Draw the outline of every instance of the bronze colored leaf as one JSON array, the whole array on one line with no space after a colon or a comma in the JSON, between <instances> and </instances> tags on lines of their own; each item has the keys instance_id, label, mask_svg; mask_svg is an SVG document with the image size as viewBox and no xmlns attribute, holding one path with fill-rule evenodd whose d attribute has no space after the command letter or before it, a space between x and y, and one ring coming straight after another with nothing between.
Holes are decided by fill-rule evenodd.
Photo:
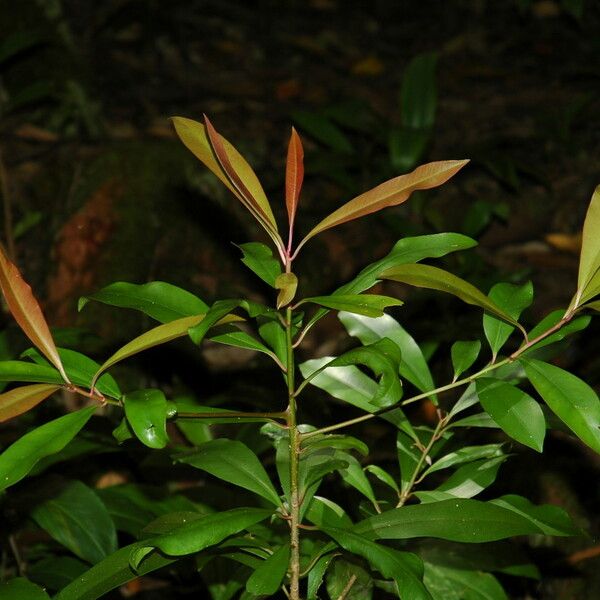
<instances>
[{"instance_id":1,"label":"bronze colored leaf","mask_svg":"<svg viewBox=\"0 0 600 600\"><path fill-rule=\"evenodd\" d=\"M468 160L450 160L429 163L418 167L410 173L389 180L351 200L335 211L315 226L300 243L299 247L305 244L309 239L325 230L361 217L388 207L400 204L407 200L414 191L429 189L442 185L467 164Z\"/></svg>"},{"instance_id":2,"label":"bronze colored leaf","mask_svg":"<svg viewBox=\"0 0 600 600\"><path fill-rule=\"evenodd\" d=\"M288 305L293 299L296 293L298 282L298 280L295 274L290 272L280 274L276 279L275 284L276 289L280 290L277 299L277 309Z\"/></svg>"},{"instance_id":3,"label":"bronze colored leaf","mask_svg":"<svg viewBox=\"0 0 600 600\"><path fill-rule=\"evenodd\" d=\"M286 167L286 202L289 224L289 234L288 251L291 247L294 222L304 175L304 167L303 162L304 154L301 139L293 126L288 148Z\"/></svg>"},{"instance_id":4,"label":"bronze colored leaf","mask_svg":"<svg viewBox=\"0 0 600 600\"><path fill-rule=\"evenodd\" d=\"M65 382L70 383L63 366L47 323L39 305L33 294L30 286L25 282L16 266L6 257L0 248L0 285L10 311L20 327L31 341L48 359L59 371Z\"/></svg>"},{"instance_id":5,"label":"bronze colored leaf","mask_svg":"<svg viewBox=\"0 0 600 600\"><path fill-rule=\"evenodd\" d=\"M19 387L11 390L0 395L0 423L26 412L58 390L61 386L49 384L36 384Z\"/></svg>"}]
</instances>

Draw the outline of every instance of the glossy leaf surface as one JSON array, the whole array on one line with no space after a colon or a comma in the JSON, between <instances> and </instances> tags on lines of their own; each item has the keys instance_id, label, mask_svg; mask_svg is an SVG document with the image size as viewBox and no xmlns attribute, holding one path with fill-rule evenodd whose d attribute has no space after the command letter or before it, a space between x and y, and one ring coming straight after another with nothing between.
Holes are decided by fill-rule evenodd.
<instances>
[{"instance_id":1,"label":"glossy leaf surface","mask_svg":"<svg viewBox=\"0 0 600 600\"><path fill-rule=\"evenodd\" d=\"M297 210L299 197L302 186L304 174L304 166L303 162L304 154L301 140L293 126L289 142L286 164L286 205L288 216L289 228L291 237L293 231L296 212Z\"/></svg>"},{"instance_id":2,"label":"glossy leaf surface","mask_svg":"<svg viewBox=\"0 0 600 600\"><path fill-rule=\"evenodd\" d=\"M50 600L50 598L46 592L40 587L23 577L17 577L4 582L0 583L0 597L3 600Z\"/></svg>"},{"instance_id":3,"label":"glossy leaf surface","mask_svg":"<svg viewBox=\"0 0 600 600\"><path fill-rule=\"evenodd\" d=\"M275 282L275 288L279 290L276 303L278 309L287 306L294 298L297 290L298 280L295 274L290 272L283 273L278 276Z\"/></svg>"},{"instance_id":4,"label":"glossy leaf surface","mask_svg":"<svg viewBox=\"0 0 600 600\"><path fill-rule=\"evenodd\" d=\"M435 387L432 376L426 361L420 348L412 336L394 319L388 315L372 318L342 312L338 315L340 320L350 335L357 338L365 345L374 343L385 338L391 340L399 349L401 353L401 360L399 364L399 374L409 381L422 392L429 391Z\"/></svg>"},{"instance_id":5,"label":"glossy leaf surface","mask_svg":"<svg viewBox=\"0 0 600 600\"><path fill-rule=\"evenodd\" d=\"M8 360L0 362L0 381L7 382L33 382L62 384L64 381L59 372L53 367L49 366L47 362L41 365L25 361Z\"/></svg>"},{"instance_id":6,"label":"glossy leaf surface","mask_svg":"<svg viewBox=\"0 0 600 600\"><path fill-rule=\"evenodd\" d=\"M205 515L194 521L186 524L169 533L144 541L141 547L133 551L130 558L132 566L138 569L148 554L148 549L156 548L168 556L181 556L197 552L222 541L226 538L266 519L271 515L271 511L252 508L237 508L228 511Z\"/></svg>"},{"instance_id":7,"label":"glossy leaf surface","mask_svg":"<svg viewBox=\"0 0 600 600\"><path fill-rule=\"evenodd\" d=\"M12 486L28 474L38 461L45 457L60 451L72 440L83 427L97 408L93 406L63 416L42 425L24 435L7 448L0 456L0 491Z\"/></svg>"},{"instance_id":8,"label":"glossy leaf surface","mask_svg":"<svg viewBox=\"0 0 600 600\"><path fill-rule=\"evenodd\" d=\"M201 299L187 291L168 283L157 281L144 284L135 284L123 282L117 282L105 287L97 292L80 298L78 305L80 312L91 300L113 306L138 310L163 324L183 317L198 315L207 312L208 306Z\"/></svg>"},{"instance_id":9,"label":"glossy leaf surface","mask_svg":"<svg viewBox=\"0 0 600 600\"><path fill-rule=\"evenodd\" d=\"M259 495L277 506L282 505L279 497L264 468L254 453L242 442L220 438L205 443L192 453L177 457L177 461L192 465L230 483L237 485Z\"/></svg>"},{"instance_id":10,"label":"glossy leaf surface","mask_svg":"<svg viewBox=\"0 0 600 600\"><path fill-rule=\"evenodd\" d=\"M137 438L147 447L155 449L162 449L168 444L166 425L167 401L162 391L155 389L146 389L132 392L123 396L123 401L126 417Z\"/></svg>"},{"instance_id":11,"label":"glossy leaf surface","mask_svg":"<svg viewBox=\"0 0 600 600\"><path fill-rule=\"evenodd\" d=\"M586 444L600 454L600 401L594 390L586 383L574 375L560 368L538 360L530 359L522 359L528 379L552 411Z\"/></svg>"},{"instance_id":12,"label":"glossy leaf surface","mask_svg":"<svg viewBox=\"0 0 600 600\"><path fill-rule=\"evenodd\" d=\"M476 383L477 392L482 406L507 435L521 443L532 448L538 452L542 452L546 428L545 417L539 404L530 396L518 388L508 383L491 378L479 378Z\"/></svg>"},{"instance_id":13,"label":"glossy leaf surface","mask_svg":"<svg viewBox=\"0 0 600 600\"><path fill-rule=\"evenodd\" d=\"M578 277L578 291L580 294L585 293L586 288L600 267L600 186L598 186L594 192L588 209L584 223L582 245ZM586 300L592 298L587 296Z\"/></svg>"},{"instance_id":14,"label":"glossy leaf surface","mask_svg":"<svg viewBox=\"0 0 600 600\"><path fill-rule=\"evenodd\" d=\"M272 553L252 574L248 579L246 586L246 590L250 593L256 595L271 595L276 593L280 587L287 572L290 554L290 548L289 544L284 544Z\"/></svg>"},{"instance_id":15,"label":"glossy leaf surface","mask_svg":"<svg viewBox=\"0 0 600 600\"><path fill-rule=\"evenodd\" d=\"M93 564L97 563L117 550L117 538L115 528L106 508L94 491L79 481L71 481L59 489L53 497L35 506L31 514L33 520L53 538L80 558Z\"/></svg>"},{"instance_id":16,"label":"glossy leaf surface","mask_svg":"<svg viewBox=\"0 0 600 600\"><path fill-rule=\"evenodd\" d=\"M243 254L242 262L260 278L272 287L275 287L275 282L277 278L281 273L281 263L273 255L272 251L267 245L256 242L251 242L240 244L239 247Z\"/></svg>"},{"instance_id":17,"label":"glossy leaf surface","mask_svg":"<svg viewBox=\"0 0 600 600\"><path fill-rule=\"evenodd\" d=\"M457 380L461 374L469 369L477 359L481 348L481 343L478 339L473 341L456 341L451 348L451 357L454 373L453 379Z\"/></svg>"},{"instance_id":18,"label":"glossy leaf surface","mask_svg":"<svg viewBox=\"0 0 600 600\"><path fill-rule=\"evenodd\" d=\"M411 173L394 178L354 198L335 211L315 226L302 241L301 246L314 236L328 229L372 213L388 207L397 205L407 200L414 191L433 188L443 184L460 170L469 161L463 160L454 160L429 163L418 167Z\"/></svg>"},{"instance_id":19,"label":"glossy leaf surface","mask_svg":"<svg viewBox=\"0 0 600 600\"><path fill-rule=\"evenodd\" d=\"M368 317L378 317L384 314L384 309L393 306L402 306L402 301L386 296L371 294L349 294L345 295L339 294L335 294L328 296L322 296L305 298L297 304L312 303L328 308L340 311L343 311Z\"/></svg>"},{"instance_id":20,"label":"glossy leaf surface","mask_svg":"<svg viewBox=\"0 0 600 600\"><path fill-rule=\"evenodd\" d=\"M493 541L519 535L526 535L544 532L533 519L509 509L465 497L428 504L409 505L371 517L355 525L353 531L372 539L408 539L418 537L432 537L468 543ZM575 532L571 524L570 528L561 530L561 535L571 535Z\"/></svg>"},{"instance_id":21,"label":"glossy leaf surface","mask_svg":"<svg viewBox=\"0 0 600 600\"><path fill-rule=\"evenodd\" d=\"M58 390L60 386L49 384L37 384L14 388L7 392L0 394L0 422L3 422L14 417L26 412L47 398L53 393Z\"/></svg>"},{"instance_id":22,"label":"glossy leaf surface","mask_svg":"<svg viewBox=\"0 0 600 600\"><path fill-rule=\"evenodd\" d=\"M505 455L488 459L473 461L460 467L441 485L436 488L435 492L444 492L449 494L454 497L465 498L472 498L488 487L495 481L498 470L507 457ZM415 493L419 497L419 492Z\"/></svg>"},{"instance_id":23,"label":"glossy leaf surface","mask_svg":"<svg viewBox=\"0 0 600 600\"><path fill-rule=\"evenodd\" d=\"M32 292L31 288L24 280L16 266L5 256L4 251L0 248L0 288L4 296L9 309L19 326L31 341L48 359L58 370L65 381L69 381L65 372L47 323L39 305Z\"/></svg>"},{"instance_id":24,"label":"glossy leaf surface","mask_svg":"<svg viewBox=\"0 0 600 600\"><path fill-rule=\"evenodd\" d=\"M488 295L489 298L507 314L514 319L518 319L523 310L531 305L533 298L533 285L529 282L521 286L505 283L499 283L493 286ZM495 357L507 340L514 329L511 325L493 315L487 314L483 314L483 326L486 338L492 350L493 357Z\"/></svg>"},{"instance_id":25,"label":"glossy leaf surface","mask_svg":"<svg viewBox=\"0 0 600 600\"><path fill-rule=\"evenodd\" d=\"M478 306L489 312L498 316L502 319L520 327L515 320L470 283L448 272L433 266L418 264L408 264L384 270L379 276L383 279L388 279L416 286L440 291L452 294L469 304Z\"/></svg>"},{"instance_id":26,"label":"glossy leaf surface","mask_svg":"<svg viewBox=\"0 0 600 600\"><path fill-rule=\"evenodd\" d=\"M325 532L347 551L362 557L375 569L381 573L385 579L393 579L399 591L400 596L416 600L431 600L431 597L422 582L423 568L421 560L414 554L407 552L403 552L381 545L353 532L340 529L326 528Z\"/></svg>"}]
</instances>

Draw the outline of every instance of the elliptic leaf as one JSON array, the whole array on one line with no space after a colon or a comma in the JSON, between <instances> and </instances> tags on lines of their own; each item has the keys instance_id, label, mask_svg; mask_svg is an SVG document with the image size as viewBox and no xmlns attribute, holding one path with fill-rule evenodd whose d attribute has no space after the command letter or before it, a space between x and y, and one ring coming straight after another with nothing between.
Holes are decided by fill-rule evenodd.
<instances>
[{"instance_id":1,"label":"elliptic leaf","mask_svg":"<svg viewBox=\"0 0 600 600\"><path fill-rule=\"evenodd\" d=\"M249 593L256 595L274 595L280 587L286 574L289 562L290 552L290 548L289 544L284 544L267 557L247 580L246 589Z\"/></svg>"},{"instance_id":2,"label":"elliptic leaf","mask_svg":"<svg viewBox=\"0 0 600 600\"><path fill-rule=\"evenodd\" d=\"M425 562L425 569L424 582L434 600L488 600L508 600L508 597L495 577L488 573L437 565Z\"/></svg>"},{"instance_id":3,"label":"elliptic leaf","mask_svg":"<svg viewBox=\"0 0 600 600\"><path fill-rule=\"evenodd\" d=\"M364 468L364 470L372 474L380 481L397 492L399 492L399 488L396 482L390 474L386 471L380 467L376 465L369 465Z\"/></svg>"},{"instance_id":4,"label":"elliptic leaf","mask_svg":"<svg viewBox=\"0 0 600 600\"><path fill-rule=\"evenodd\" d=\"M96 410L96 406L91 406L63 416L38 427L20 438L5 450L0 456L0 491L12 486L26 476L40 459L60 451L68 444L83 427Z\"/></svg>"},{"instance_id":5,"label":"elliptic leaf","mask_svg":"<svg viewBox=\"0 0 600 600\"><path fill-rule=\"evenodd\" d=\"M394 319L388 315L372 318L341 312L338 317L350 335L357 338L365 345L372 344L384 338L391 340L400 350L402 359L399 365L399 374L409 381L422 392L427 392L435 387L432 376L426 361L420 348L412 336Z\"/></svg>"},{"instance_id":6,"label":"elliptic leaf","mask_svg":"<svg viewBox=\"0 0 600 600\"><path fill-rule=\"evenodd\" d=\"M275 287L275 282L277 278L281 273L281 263L273 255L272 251L267 245L257 242L243 243L238 246L243 253L242 262L260 278L272 287Z\"/></svg>"},{"instance_id":7,"label":"elliptic leaf","mask_svg":"<svg viewBox=\"0 0 600 600\"><path fill-rule=\"evenodd\" d=\"M311 569L308 574L307 589L307 600L318 600L318 591L323 581L326 572L331 562L335 555L330 553L325 555L318 559Z\"/></svg>"},{"instance_id":8,"label":"elliptic leaf","mask_svg":"<svg viewBox=\"0 0 600 600\"><path fill-rule=\"evenodd\" d=\"M50 598L44 590L24 577L17 577L4 582L0 583L0 597L3 600L50 600Z\"/></svg>"},{"instance_id":9,"label":"elliptic leaf","mask_svg":"<svg viewBox=\"0 0 600 600\"><path fill-rule=\"evenodd\" d=\"M502 444L486 444L488 445L471 446L467 446L460 448L454 452L447 453L425 470L425 474L429 474L436 471L482 459L494 458L499 457L504 455L502 448Z\"/></svg>"},{"instance_id":10,"label":"elliptic leaf","mask_svg":"<svg viewBox=\"0 0 600 600\"><path fill-rule=\"evenodd\" d=\"M546 428L545 418L542 410L537 401L520 389L508 383L492 378L479 378L476 383L477 393L482 406L506 434L521 443L532 448L538 452L542 452Z\"/></svg>"},{"instance_id":11,"label":"elliptic leaf","mask_svg":"<svg viewBox=\"0 0 600 600\"><path fill-rule=\"evenodd\" d=\"M436 488L436 492L445 492L455 497L466 498L470 498L475 496L488 487L495 481L498 470L503 462L507 459L507 455L493 458L471 462L462 466L456 471L441 485ZM419 492L415 493L418 497Z\"/></svg>"},{"instance_id":12,"label":"elliptic leaf","mask_svg":"<svg viewBox=\"0 0 600 600\"><path fill-rule=\"evenodd\" d=\"M299 197L302 186L304 174L304 170L303 159L304 155L301 140L293 126L288 147L286 166L286 205L287 209L290 235L288 239L290 244L294 227L295 216L297 209Z\"/></svg>"},{"instance_id":13,"label":"elliptic leaf","mask_svg":"<svg viewBox=\"0 0 600 600\"><path fill-rule=\"evenodd\" d=\"M582 246L580 261L578 279L578 294L582 295L590 282L600 267L600 236L597 234L600 230L600 185L594 191L584 222Z\"/></svg>"},{"instance_id":14,"label":"elliptic leaf","mask_svg":"<svg viewBox=\"0 0 600 600\"><path fill-rule=\"evenodd\" d=\"M397 205L407 200L414 191L433 188L443 184L460 170L469 161L465 160L451 160L429 163L418 167L411 173L394 178L362 194L348 202L317 224L306 236L301 242L300 247L314 236L328 229L391 206Z\"/></svg>"},{"instance_id":15,"label":"elliptic leaf","mask_svg":"<svg viewBox=\"0 0 600 600\"><path fill-rule=\"evenodd\" d=\"M226 538L268 518L273 512L268 510L244 507L222 512L205 515L166 534L146 540L130 555L130 562L134 568L138 569L143 560L148 554L148 549L157 549L169 556L181 556L201 551L205 548L217 544Z\"/></svg>"},{"instance_id":16,"label":"elliptic leaf","mask_svg":"<svg viewBox=\"0 0 600 600\"><path fill-rule=\"evenodd\" d=\"M31 341L48 359L59 371L65 382L69 382L58 353L47 323L39 305L33 294L30 286L25 282L16 266L5 256L4 252L0 247L0 287L7 303L9 310L25 334Z\"/></svg>"},{"instance_id":17,"label":"elliptic leaf","mask_svg":"<svg viewBox=\"0 0 600 600\"><path fill-rule=\"evenodd\" d=\"M246 489L265 498L276 506L281 506L281 501L264 468L257 457L243 442L220 438L205 443L192 453L177 457L177 461L192 465L228 482Z\"/></svg>"},{"instance_id":18,"label":"elliptic leaf","mask_svg":"<svg viewBox=\"0 0 600 600\"><path fill-rule=\"evenodd\" d=\"M507 314L514 319L518 319L522 311L529 306L533 300L533 286L531 282L528 282L521 286L515 285L508 283L499 283L493 286L489 292L488 297ZM511 325L490 314L483 314L483 326L486 338L490 345L494 359L499 351L507 340L514 329Z\"/></svg>"},{"instance_id":19,"label":"elliptic leaf","mask_svg":"<svg viewBox=\"0 0 600 600\"><path fill-rule=\"evenodd\" d=\"M528 379L552 411L586 444L600 454L600 401L594 390L586 383L574 375L556 366L533 359L522 359Z\"/></svg>"},{"instance_id":20,"label":"elliptic leaf","mask_svg":"<svg viewBox=\"0 0 600 600\"><path fill-rule=\"evenodd\" d=\"M79 481L70 481L55 496L36 506L31 513L33 520L53 538L80 558L93 564L102 560L117 550L117 538L114 524L106 508L94 491Z\"/></svg>"},{"instance_id":21,"label":"elliptic leaf","mask_svg":"<svg viewBox=\"0 0 600 600\"><path fill-rule=\"evenodd\" d=\"M451 358L454 371L454 375L453 380L456 381L462 373L470 368L478 357L481 347L481 343L478 339L473 341L458 341L453 344L451 348Z\"/></svg>"},{"instance_id":22,"label":"elliptic leaf","mask_svg":"<svg viewBox=\"0 0 600 600\"><path fill-rule=\"evenodd\" d=\"M305 303L313 303L328 308L340 311L343 311L368 317L381 317L384 313L384 309L391 306L401 306L403 302L394 298L386 296L371 294L350 294L346 295L336 294L328 296L309 297L298 303L298 306Z\"/></svg>"},{"instance_id":23,"label":"elliptic leaf","mask_svg":"<svg viewBox=\"0 0 600 600\"><path fill-rule=\"evenodd\" d=\"M519 535L543 533L539 526L529 517L491 503L467 498L457 498L428 504L408 505L373 516L355 525L353 531L372 539L409 539L417 537L433 537L454 541L472 543L493 541ZM575 532L572 527L561 531L560 535L571 535Z\"/></svg>"},{"instance_id":24,"label":"elliptic leaf","mask_svg":"<svg viewBox=\"0 0 600 600\"><path fill-rule=\"evenodd\" d=\"M208 306L200 298L185 290L171 284L159 281L154 281L146 284L135 284L124 282L115 282L93 294L79 298L78 308L80 312L88 302L92 300L113 306L138 310L163 324L183 317L198 315L207 312Z\"/></svg>"},{"instance_id":25,"label":"elliptic leaf","mask_svg":"<svg viewBox=\"0 0 600 600\"><path fill-rule=\"evenodd\" d=\"M65 381L54 367L50 367L46 361L43 365L22 361L17 361L9 360L0 362L0 381L5 382L32 382L61 384Z\"/></svg>"},{"instance_id":26,"label":"elliptic leaf","mask_svg":"<svg viewBox=\"0 0 600 600\"><path fill-rule=\"evenodd\" d=\"M591 321L591 317L588 315L577 317L564 324L555 332L545 337L523 352L523 355L533 352L553 343L560 341L571 334L585 329ZM552 327L559 323L564 314L564 310L556 310L549 314L532 329L528 335L529 339L533 340L550 329Z\"/></svg>"},{"instance_id":27,"label":"elliptic leaf","mask_svg":"<svg viewBox=\"0 0 600 600\"><path fill-rule=\"evenodd\" d=\"M508 322L522 329L516 320L506 313L498 306L470 283L446 271L429 265L415 264L407 264L388 269L379 274L382 279L388 279L416 286L440 291L452 294L469 304L478 306Z\"/></svg>"},{"instance_id":28,"label":"elliptic leaf","mask_svg":"<svg viewBox=\"0 0 600 600\"><path fill-rule=\"evenodd\" d=\"M123 398L125 412L128 422L139 440L145 445L154 449L162 449L167 445L168 439L166 428L167 401L162 391L155 389L144 389L126 394Z\"/></svg>"},{"instance_id":29,"label":"elliptic leaf","mask_svg":"<svg viewBox=\"0 0 600 600\"><path fill-rule=\"evenodd\" d=\"M0 423L26 412L44 400L61 387L56 385L48 384L36 384L16 388L4 393L0 394Z\"/></svg>"}]
</instances>

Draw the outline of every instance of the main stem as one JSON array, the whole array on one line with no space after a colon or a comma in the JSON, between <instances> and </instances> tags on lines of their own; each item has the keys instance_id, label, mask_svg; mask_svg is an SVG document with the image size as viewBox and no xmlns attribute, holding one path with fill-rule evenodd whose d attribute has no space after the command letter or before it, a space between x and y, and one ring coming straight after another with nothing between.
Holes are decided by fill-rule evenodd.
<instances>
[{"instance_id":1,"label":"main stem","mask_svg":"<svg viewBox=\"0 0 600 600\"><path fill-rule=\"evenodd\" d=\"M285 330L286 328L287 368L286 374L288 391L287 423L289 438L290 486L290 523L290 600L300 600L300 549L299 545L300 525L300 504L298 478L300 443L300 438L297 426L294 370L295 371L292 337L292 309L288 307L286 313Z\"/></svg>"}]
</instances>

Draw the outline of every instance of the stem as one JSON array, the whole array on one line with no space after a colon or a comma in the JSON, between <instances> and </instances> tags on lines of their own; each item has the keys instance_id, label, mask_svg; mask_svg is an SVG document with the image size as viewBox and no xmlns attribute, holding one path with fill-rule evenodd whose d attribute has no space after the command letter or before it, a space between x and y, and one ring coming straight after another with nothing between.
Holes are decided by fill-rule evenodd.
<instances>
[{"instance_id":1,"label":"stem","mask_svg":"<svg viewBox=\"0 0 600 600\"><path fill-rule=\"evenodd\" d=\"M286 310L286 320L285 324L287 355L287 370L286 374L288 393L287 422L289 438L290 478L290 518L289 522L290 528L290 600L300 600L300 588L299 584L300 574L300 549L299 545L300 529L300 508L298 475L299 469L300 438L297 426L294 372L294 354L292 342L292 310L289 306Z\"/></svg>"},{"instance_id":2,"label":"stem","mask_svg":"<svg viewBox=\"0 0 600 600\"><path fill-rule=\"evenodd\" d=\"M344 588L342 592L339 596L337 600L345 600L350 591L357 579L357 575L353 574L348 581L347 585Z\"/></svg>"},{"instance_id":3,"label":"stem","mask_svg":"<svg viewBox=\"0 0 600 600\"><path fill-rule=\"evenodd\" d=\"M410 495L412 490L416 483L424 462L431 451L432 448L435 443L440 437L447 422L447 420L441 417L441 415L438 410L438 423L427 445L422 449L422 453L416 465L408 484L399 497L397 507L402 507Z\"/></svg>"},{"instance_id":4,"label":"stem","mask_svg":"<svg viewBox=\"0 0 600 600\"><path fill-rule=\"evenodd\" d=\"M423 393L418 394L402 401L397 404L380 409L368 414L325 427L303 434L303 438L307 439L314 436L334 431L363 422L390 412L399 408L426 398L434 394L439 394L470 383L483 375L509 363L513 362L534 345L557 331L570 321L574 313L570 313L565 315L561 320L549 329L532 340L527 341L517 350L508 357L498 362L490 364L474 374L448 384ZM307 378L298 388L296 392L297 397L307 383L310 378Z\"/></svg>"}]
</instances>

